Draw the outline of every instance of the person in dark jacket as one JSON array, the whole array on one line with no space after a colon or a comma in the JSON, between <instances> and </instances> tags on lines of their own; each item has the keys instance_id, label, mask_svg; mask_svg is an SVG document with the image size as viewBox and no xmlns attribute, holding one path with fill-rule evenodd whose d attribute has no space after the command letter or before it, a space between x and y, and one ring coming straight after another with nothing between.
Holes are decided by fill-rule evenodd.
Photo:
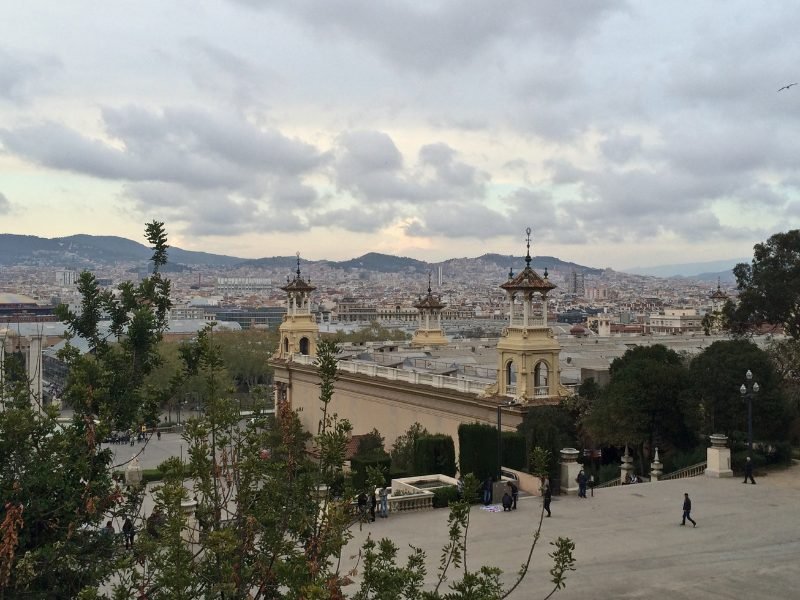
<instances>
[{"instance_id":1,"label":"person in dark jacket","mask_svg":"<svg viewBox=\"0 0 800 600\"><path fill-rule=\"evenodd\" d=\"M544 509L547 513L547 517L551 517L551 512L550 507L552 496L552 492L549 481L544 481L543 491Z\"/></svg>"},{"instance_id":2,"label":"person in dark jacket","mask_svg":"<svg viewBox=\"0 0 800 600\"><path fill-rule=\"evenodd\" d=\"M692 504L690 499L688 493L684 493L683 512L683 517L681 525L684 527L687 519L693 524L693 528L698 524L692 519L690 515Z\"/></svg>"},{"instance_id":3,"label":"person in dark jacket","mask_svg":"<svg viewBox=\"0 0 800 600\"><path fill-rule=\"evenodd\" d=\"M517 485L513 482L509 482L508 485L510 489L510 492L513 504L512 505L512 509L515 510L517 509L517 503L519 491Z\"/></svg>"},{"instance_id":4,"label":"person in dark jacket","mask_svg":"<svg viewBox=\"0 0 800 600\"><path fill-rule=\"evenodd\" d=\"M133 523L130 517L126 517L122 527L123 537L124 535L125 548L128 549L132 548L133 546L135 531Z\"/></svg>"},{"instance_id":5,"label":"person in dark jacket","mask_svg":"<svg viewBox=\"0 0 800 600\"><path fill-rule=\"evenodd\" d=\"M579 488L579 497L586 498L586 490L588 478L584 470L582 468L576 478Z\"/></svg>"},{"instance_id":6,"label":"person in dark jacket","mask_svg":"<svg viewBox=\"0 0 800 600\"><path fill-rule=\"evenodd\" d=\"M377 497L375 491L373 490L371 495L370 502L370 522L374 522L376 519Z\"/></svg>"},{"instance_id":7,"label":"person in dark jacket","mask_svg":"<svg viewBox=\"0 0 800 600\"><path fill-rule=\"evenodd\" d=\"M747 456L744 468L744 474L745 474L743 483L747 484L748 478L752 484L756 483L753 477L753 465L751 457Z\"/></svg>"},{"instance_id":8,"label":"person in dark jacket","mask_svg":"<svg viewBox=\"0 0 800 600\"><path fill-rule=\"evenodd\" d=\"M361 492L357 498L357 502L359 518L366 520L367 501L367 497L365 493Z\"/></svg>"},{"instance_id":9,"label":"person in dark jacket","mask_svg":"<svg viewBox=\"0 0 800 600\"><path fill-rule=\"evenodd\" d=\"M511 511L512 503L512 499L511 495L507 492L505 492L502 498L502 501L503 511Z\"/></svg>"},{"instance_id":10,"label":"person in dark jacket","mask_svg":"<svg viewBox=\"0 0 800 600\"><path fill-rule=\"evenodd\" d=\"M483 496L483 505L487 506L491 504L492 498L492 481L491 477L487 477L484 481L482 486Z\"/></svg>"}]
</instances>

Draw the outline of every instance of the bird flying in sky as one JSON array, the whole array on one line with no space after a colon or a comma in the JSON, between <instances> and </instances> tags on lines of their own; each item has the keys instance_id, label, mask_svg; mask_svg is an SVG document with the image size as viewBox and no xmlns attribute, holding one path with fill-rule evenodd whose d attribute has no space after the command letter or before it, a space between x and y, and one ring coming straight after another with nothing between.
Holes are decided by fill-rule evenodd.
<instances>
[{"instance_id":1,"label":"bird flying in sky","mask_svg":"<svg viewBox=\"0 0 800 600\"><path fill-rule=\"evenodd\" d=\"M793 86L799 85L798 84L796 81L795 83L791 83L782 87L777 90L779 92L781 91L790 89Z\"/></svg>"}]
</instances>

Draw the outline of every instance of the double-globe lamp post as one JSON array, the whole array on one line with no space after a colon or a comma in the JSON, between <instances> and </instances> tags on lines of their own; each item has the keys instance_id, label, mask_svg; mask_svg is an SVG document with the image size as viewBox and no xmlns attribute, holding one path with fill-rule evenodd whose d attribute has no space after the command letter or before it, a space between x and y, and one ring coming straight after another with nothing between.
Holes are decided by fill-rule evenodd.
<instances>
[{"instance_id":1,"label":"double-globe lamp post","mask_svg":"<svg viewBox=\"0 0 800 600\"><path fill-rule=\"evenodd\" d=\"M747 400L748 412L748 449L752 452L752 402L753 396L759 392L759 386L757 382L751 383L754 374L748 369L746 373L746 383L741 385L740 390L743 399Z\"/></svg>"}]
</instances>

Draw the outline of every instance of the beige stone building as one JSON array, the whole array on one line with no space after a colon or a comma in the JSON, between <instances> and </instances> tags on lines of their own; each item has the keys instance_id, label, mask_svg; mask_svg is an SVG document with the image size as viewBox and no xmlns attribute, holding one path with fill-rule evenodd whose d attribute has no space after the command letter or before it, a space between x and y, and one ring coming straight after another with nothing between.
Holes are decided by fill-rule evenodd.
<instances>
[{"instance_id":1,"label":"beige stone building","mask_svg":"<svg viewBox=\"0 0 800 600\"><path fill-rule=\"evenodd\" d=\"M450 352L441 327L442 302L430 293L416 303L419 327L410 346L384 348L380 361L366 359L360 352L343 353L339 358L339 374L329 411L349 420L356 435L378 428L388 447L416 421L432 432L450 435L458 446L457 432L459 424L478 422L500 427L504 430L515 430L530 406L556 403L569 392L560 384L559 343L547 321L547 293L556 286L530 268L530 239L525 268L500 286L507 295L508 323L497 345L496 368L471 362L476 353ZM314 363L318 329L310 309L310 295L315 289L302 278L298 262L296 277L282 289L287 293L287 313L279 329L281 343L270 363L274 370L276 402L288 402L292 409L298 410L303 425L314 434L320 428L319 381Z\"/></svg>"}]
</instances>

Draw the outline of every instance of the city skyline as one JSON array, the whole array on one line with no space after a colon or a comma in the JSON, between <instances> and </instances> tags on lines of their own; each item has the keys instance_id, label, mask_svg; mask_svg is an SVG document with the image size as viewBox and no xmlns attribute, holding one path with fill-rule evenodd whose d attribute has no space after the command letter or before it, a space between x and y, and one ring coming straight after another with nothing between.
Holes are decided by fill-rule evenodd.
<instances>
[{"instance_id":1,"label":"city skyline","mask_svg":"<svg viewBox=\"0 0 800 600\"><path fill-rule=\"evenodd\" d=\"M799 11L784 1L763 12L747 2L696 2L678 8L642 2L562 3L511 1L500 11L487 3L449 0L432 3L219 0L205 4L141 2L127 7L80 2L58 5L41 1L15 5L8 13L15 25L0 40L0 232L54 237L83 233L120 236L140 241L144 221L164 220L173 246L250 258L294 253L343 260L373 251L431 261L490 253L521 255L526 225L533 228L533 252L595 267L629 268L750 257L754 244L800 223L800 174L795 164L800 86L777 91L797 79Z\"/></svg>"}]
</instances>

